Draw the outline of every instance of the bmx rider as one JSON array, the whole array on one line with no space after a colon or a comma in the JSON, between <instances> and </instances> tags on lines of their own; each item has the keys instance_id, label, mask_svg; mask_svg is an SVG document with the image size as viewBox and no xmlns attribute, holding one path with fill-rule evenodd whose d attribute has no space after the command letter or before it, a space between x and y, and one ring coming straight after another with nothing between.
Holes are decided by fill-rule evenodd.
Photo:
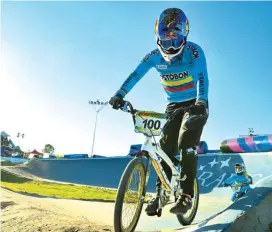
<instances>
[{"instance_id":1,"label":"bmx rider","mask_svg":"<svg viewBox=\"0 0 272 232\"><path fill-rule=\"evenodd\" d=\"M161 13L155 23L155 32L157 48L145 56L140 63L124 82L109 102L115 110L123 106L124 98L142 77L152 68L156 68L160 76L161 82L166 94L167 100L167 106L165 112L167 116L167 121L162 131L162 136L159 143L163 151L173 160L178 150L182 156L183 171L181 174L181 178L186 175L186 180L180 183L183 190L183 192L170 210L171 213L178 214L185 214L192 206L192 198L194 195L194 181L197 171L197 154L196 149L199 143L202 132L208 118L208 88L209 82L205 55L201 47L195 43L187 41L189 30L189 21L185 14L181 9L175 8L167 8ZM158 177L156 185L156 197L149 202L145 210L148 216L156 215L158 207L159 198L161 193L161 182ZM185 112L181 111L175 113L176 110L184 107L189 107L190 116L184 127L181 126L183 121ZM161 162L168 178L171 179L172 171L164 161Z\"/></svg>"}]
</instances>

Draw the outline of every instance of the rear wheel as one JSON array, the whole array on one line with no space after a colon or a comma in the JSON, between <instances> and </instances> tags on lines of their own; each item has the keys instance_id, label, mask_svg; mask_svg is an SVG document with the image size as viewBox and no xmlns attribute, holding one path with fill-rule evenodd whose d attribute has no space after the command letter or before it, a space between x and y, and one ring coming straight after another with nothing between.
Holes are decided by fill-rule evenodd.
<instances>
[{"instance_id":1,"label":"rear wheel","mask_svg":"<svg viewBox=\"0 0 272 232\"><path fill-rule=\"evenodd\" d=\"M178 213L177 218L180 224L185 225L183 226L190 225L192 223L196 215L198 209L199 199L199 186L197 178L195 178L194 185L194 197L192 199L192 208L185 213L187 214L179 214Z\"/></svg>"},{"instance_id":2,"label":"rear wheel","mask_svg":"<svg viewBox=\"0 0 272 232\"><path fill-rule=\"evenodd\" d=\"M145 193L145 179L146 175L145 168L142 157L137 157L130 161L125 170L121 178L118 189L117 194L114 211L114 228L115 232L130 232L134 231L136 227L140 217L144 201ZM129 188L132 184L132 189L130 190Z\"/></svg>"}]
</instances>

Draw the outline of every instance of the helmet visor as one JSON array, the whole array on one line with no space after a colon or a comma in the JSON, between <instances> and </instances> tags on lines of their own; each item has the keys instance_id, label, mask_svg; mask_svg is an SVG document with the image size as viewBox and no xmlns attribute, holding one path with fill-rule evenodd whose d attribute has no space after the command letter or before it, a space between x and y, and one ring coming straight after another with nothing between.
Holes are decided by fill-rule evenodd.
<instances>
[{"instance_id":1,"label":"helmet visor","mask_svg":"<svg viewBox=\"0 0 272 232\"><path fill-rule=\"evenodd\" d=\"M237 173L241 173L243 171L243 167L239 166L236 166L235 169L236 174Z\"/></svg>"},{"instance_id":2,"label":"helmet visor","mask_svg":"<svg viewBox=\"0 0 272 232\"><path fill-rule=\"evenodd\" d=\"M166 38L162 39L159 39L159 42L162 48L166 50L167 50L171 48L177 49L180 48L180 47L183 43L184 39L183 37L179 37L176 39L170 39Z\"/></svg>"},{"instance_id":3,"label":"helmet visor","mask_svg":"<svg viewBox=\"0 0 272 232\"><path fill-rule=\"evenodd\" d=\"M157 33L160 43L160 44L164 49L168 49L171 47L173 47L175 49L179 48L182 44L184 40L188 33L188 31L186 28L186 24L184 23L174 25L176 26L169 27L163 22L159 23L158 22L158 26L157 30L158 34Z\"/></svg>"}]
</instances>

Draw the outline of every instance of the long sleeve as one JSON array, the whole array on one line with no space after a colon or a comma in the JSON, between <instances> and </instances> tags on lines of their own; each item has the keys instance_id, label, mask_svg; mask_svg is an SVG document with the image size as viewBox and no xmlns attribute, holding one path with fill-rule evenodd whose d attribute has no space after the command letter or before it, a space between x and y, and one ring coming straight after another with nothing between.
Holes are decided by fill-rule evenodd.
<instances>
[{"instance_id":1,"label":"long sleeve","mask_svg":"<svg viewBox=\"0 0 272 232\"><path fill-rule=\"evenodd\" d=\"M197 73L198 77L197 96L197 102L202 102L207 103L208 99L209 82L207 68L206 60L205 55L202 49L198 46L197 49L199 58L198 56L196 59Z\"/></svg>"},{"instance_id":2,"label":"long sleeve","mask_svg":"<svg viewBox=\"0 0 272 232\"><path fill-rule=\"evenodd\" d=\"M124 98L132 89L142 78L149 70L153 67L149 59L150 59L150 54L146 55L145 57L132 73L129 76L124 82L116 93L117 94L121 94Z\"/></svg>"}]
</instances>

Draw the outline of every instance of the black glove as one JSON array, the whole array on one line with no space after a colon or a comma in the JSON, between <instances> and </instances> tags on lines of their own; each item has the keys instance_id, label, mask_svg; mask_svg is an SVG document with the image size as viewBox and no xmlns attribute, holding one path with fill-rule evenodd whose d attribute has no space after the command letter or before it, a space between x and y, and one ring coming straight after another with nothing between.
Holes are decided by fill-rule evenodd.
<instances>
[{"instance_id":1,"label":"black glove","mask_svg":"<svg viewBox=\"0 0 272 232\"><path fill-rule=\"evenodd\" d=\"M113 109L117 109L121 108L124 104L124 101L122 95L118 94L117 94L112 97L111 98L109 102L110 106L111 104Z\"/></svg>"},{"instance_id":2,"label":"black glove","mask_svg":"<svg viewBox=\"0 0 272 232\"><path fill-rule=\"evenodd\" d=\"M195 104L197 105L192 105L189 109L189 113L193 114L194 115L199 115L201 114L205 115L207 114L207 110L205 105L203 104Z\"/></svg>"}]
</instances>

